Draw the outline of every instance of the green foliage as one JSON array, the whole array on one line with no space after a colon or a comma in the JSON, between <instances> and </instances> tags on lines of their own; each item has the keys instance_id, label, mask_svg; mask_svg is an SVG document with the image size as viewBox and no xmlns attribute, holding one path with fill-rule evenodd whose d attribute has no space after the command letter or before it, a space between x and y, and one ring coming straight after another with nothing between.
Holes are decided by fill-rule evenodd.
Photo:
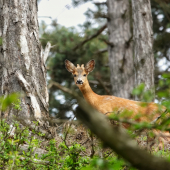
<instances>
[{"instance_id":1,"label":"green foliage","mask_svg":"<svg viewBox=\"0 0 170 170\"><path fill-rule=\"evenodd\" d=\"M11 169L31 169L29 170L36 169L51 169L51 170L55 169L62 170L69 169L73 169L77 170L89 163L89 158L85 156L83 157L78 154L86 149L79 145L81 144L74 144L68 148L64 143L60 143L59 148L56 148L56 142L54 139L50 141L47 147L46 148L46 153L42 155L35 154L35 150L41 146L41 140L32 135L30 135L30 132L28 128L21 128L19 127L19 123L15 122L12 124L12 128L7 124L5 120L0 120L0 132L1 130L0 137L0 168ZM19 147L25 143L28 147L27 151L21 151L23 150ZM13 135L12 136L10 132L14 129L15 129L15 134ZM34 134L34 131L32 131L32 134Z\"/></svg>"},{"instance_id":2,"label":"green foliage","mask_svg":"<svg viewBox=\"0 0 170 170\"><path fill-rule=\"evenodd\" d=\"M2 46L3 42L3 40L0 36L0 46Z\"/></svg>"},{"instance_id":3,"label":"green foliage","mask_svg":"<svg viewBox=\"0 0 170 170\"><path fill-rule=\"evenodd\" d=\"M18 110L18 111L22 110L21 107L21 102L18 98L16 102L13 102L14 109Z\"/></svg>"},{"instance_id":4,"label":"green foliage","mask_svg":"<svg viewBox=\"0 0 170 170\"><path fill-rule=\"evenodd\" d=\"M103 158L101 158L96 155L92 158L85 153L87 149L75 140L71 141L72 142L67 146L67 137L68 133L74 133L69 128L65 128L66 132L62 132L64 136L63 142L59 142L57 145L57 138L46 142L48 143L43 147L43 141L44 141L42 133L37 133L35 129L30 130L28 127L24 127L19 124L20 123L15 121L8 123L5 119L0 119L0 169L14 169L18 170L26 169L30 170L34 169L39 170L54 170L52 169L61 170L120 170L136 170L127 163L112 151L110 152L107 151L103 152ZM135 130L140 131L144 129L150 130L154 129L165 130L167 129L169 124L169 120L163 122L160 124L152 124L145 122L138 123L134 121L128 131L132 137L139 138L139 136L133 133ZM4 111L8 106L12 105L16 110L20 110L20 100L18 99L19 95L17 94L13 94L10 96L2 99L0 104L5 103ZM127 123L126 120L130 122L126 117L131 116L131 112L126 111L118 114L111 115L111 118L118 122L122 122ZM170 159L169 152L165 148L161 151L153 150L153 154ZM146 136L140 136L140 141L147 142L147 137L154 137L152 131ZM136 88L136 92L139 96L140 94L139 92L143 93L144 85L139 86L139 90ZM40 149L41 147L44 151L43 155L36 153L36 149ZM166 113L162 115L162 119L166 120ZM27 149L23 151L22 146L26 145ZM39 122L34 122L37 127Z\"/></svg>"},{"instance_id":5,"label":"green foliage","mask_svg":"<svg viewBox=\"0 0 170 170\"><path fill-rule=\"evenodd\" d=\"M83 30L81 36L76 28L66 28L59 25L53 20L51 31L47 31L47 26L43 23L41 26L41 32L42 36L41 41L44 47L49 40L54 46L51 51L51 56L47 63L48 73L51 80L56 81L70 88L76 89L72 83L73 79L70 74L65 69L64 60L68 59L74 63L82 64L93 58L97 60L96 70L88 77L92 81L96 75L99 74L103 81L109 82L109 70L106 66L108 61L107 54L97 53L100 49L106 48L105 42L104 44L102 40L107 40L107 35L103 34L97 38L90 41L80 48L76 50L73 50L76 45L80 44L83 40L92 35L96 32L96 29L92 27L92 23L88 19L84 24L79 27ZM124 161L113 154L103 159L96 157L92 158L84 156L80 156L80 153L86 149L76 143L72 143L72 145L68 147L64 142L60 144L58 148L56 148L56 140L51 140L47 148L48 153L41 158L38 158L49 162L48 167L51 169L81 169L85 170L90 169L112 169L116 170L125 169L133 169ZM164 58L169 62L169 53L170 35L167 30L170 28L169 17L169 5L159 0L152 0L152 9L154 36L154 49L156 72L155 70L156 90L156 99L165 106L170 112L170 103L169 101L170 97L169 93L170 85L170 78L169 74L162 74L164 71L157 67L159 61ZM169 120L167 120L166 113L161 116L162 122L158 124L153 124L146 122L139 123L128 119L132 114L130 111L125 111L117 115L113 115L110 117L118 123L127 123L131 125L128 132L132 137L138 137L138 135L134 134L134 130L138 131L156 129L163 130L168 129ZM64 94L65 101L61 103L59 99L56 99L56 95L63 95L63 93L54 88L50 90L50 112L59 116L57 117L63 118L67 112L71 110L76 101L71 98L68 94ZM154 97L151 91L145 91L145 86L142 84L133 90L133 95L137 96L139 100L145 101L140 104L145 107L148 104L144 103L152 101ZM161 157L169 158L169 151L154 151L154 154ZM73 0L73 6L76 6L92 0ZM97 14L93 10L88 10L85 15L91 19ZM148 137L154 137L153 133L149 131L148 136L140 136L140 141L147 141ZM97 87L93 86L94 90L99 94L105 94L104 90L98 86ZM97 6L99 11L104 11L101 6ZM134 118L138 119L142 116L139 114ZM46 165L41 165L41 167L46 168ZM101 20L100 24L106 20ZM53 108L57 108L54 112ZM169 67L165 70L168 71Z\"/></svg>"},{"instance_id":6,"label":"green foliage","mask_svg":"<svg viewBox=\"0 0 170 170\"><path fill-rule=\"evenodd\" d=\"M164 95L165 89L167 89L170 87L167 87L165 80L167 77L166 78L162 75L165 73L166 74L169 70L170 66L169 65L169 54L170 36L170 32L169 34L170 28L170 19L169 21L170 13L170 6L168 2L160 0L151 0L151 5L153 21L154 43L154 47L155 65L155 81L156 91L160 92L158 95L159 100L160 98L160 97ZM164 62L164 68L160 68L158 64L162 59ZM165 94L166 99L169 99L169 92ZM162 79L161 86L160 88L159 79ZM164 90L164 92L161 91Z\"/></svg>"},{"instance_id":7,"label":"green foliage","mask_svg":"<svg viewBox=\"0 0 170 170\"><path fill-rule=\"evenodd\" d=\"M0 167L2 168L17 169L24 169L26 168L31 169L32 165L28 165L27 166L28 162L32 162L35 157L31 155L32 151L31 148L35 147L37 142L35 142L35 139L31 138L30 139L28 138L29 134L29 132L28 128L20 128L18 123L16 122L12 123L11 126L8 125L5 120L0 120L0 132L1 130L0 137L0 161ZM21 145L27 142L30 143L31 140L32 142L29 147L29 151L27 152L23 152L22 156L19 148ZM14 128L15 130L15 134L13 135L11 135L11 133Z\"/></svg>"},{"instance_id":8,"label":"green foliage","mask_svg":"<svg viewBox=\"0 0 170 170\"><path fill-rule=\"evenodd\" d=\"M129 170L135 170L135 169L127 164L124 160L119 158L115 155L113 156L112 154L112 157L109 157L105 159L102 159L98 157L93 157L95 158L91 159L90 164L87 166L82 168L81 170L100 170L98 169L103 170L122 170L126 168Z\"/></svg>"},{"instance_id":9,"label":"green foliage","mask_svg":"<svg viewBox=\"0 0 170 170\"><path fill-rule=\"evenodd\" d=\"M90 59L94 58L94 59L98 57L99 58L106 56L102 54L94 54L102 48L104 48L107 46L98 38L91 41L90 41L83 46L79 49L75 50L73 50L75 46L76 46L85 39L95 33L97 29L87 30L83 33L84 37L80 36L78 32L75 27L67 28L63 27L63 26L58 25L55 27L54 25L52 31L48 31L45 29L41 39L43 45L44 47L49 40L53 45L56 45L51 49L52 55L53 56L48 62L48 66L50 69L49 73L52 79L52 80L56 81L60 83L64 81L65 82L72 82L72 80L70 74L63 68L65 68L64 61L66 59L70 60L76 65L77 63L82 64L86 64ZM103 59L98 60L96 64L96 69L101 69L101 65L108 62L107 61L104 57ZM103 37L104 35L100 36ZM106 72L102 74L104 74L107 72L105 71Z\"/></svg>"},{"instance_id":10,"label":"green foliage","mask_svg":"<svg viewBox=\"0 0 170 170\"><path fill-rule=\"evenodd\" d=\"M46 152L40 155L35 153L36 148L40 148L42 143L40 139L30 134L30 130L27 128L20 128L19 123L13 121L12 128L15 128L15 134L13 135L10 133L12 130L10 126L6 122L5 120L0 120L0 132L1 130L0 137L0 168L7 169L21 169L52 170L54 169L59 170L99 170L97 169L104 170L122 170L126 169L131 170L136 170L122 159L118 158L114 153L110 154L105 158L102 159L96 156L93 158L83 155L79 154L87 150L79 144L74 143L68 147L64 142L61 142L57 148L56 143L57 141L53 139L49 141L48 145L46 147ZM169 152L161 151L153 153L157 155L169 158ZM28 147L27 151L23 151L19 148L25 143ZM34 134L34 131L31 132ZM142 139L145 140L147 139Z\"/></svg>"},{"instance_id":11,"label":"green foliage","mask_svg":"<svg viewBox=\"0 0 170 170\"><path fill-rule=\"evenodd\" d=\"M89 159L91 158L84 156L85 157L79 155L82 151L86 151L84 150L86 149L79 144L73 144L72 146L68 147L63 143L60 143L60 146L59 146L64 154L65 158L62 163L63 163L63 169L65 169L69 167L71 169L75 169L77 170L86 165L89 163Z\"/></svg>"},{"instance_id":12,"label":"green foliage","mask_svg":"<svg viewBox=\"0 0 170 170\"><path fill-rule=\"evenodd\" d=\"M132 94L136 96L137 96L140 101L149 102L153 101L154 98L153 93L152 91L154 90L146 90L145 88L145 84L141 83L143 84L141 84L137 87L133 89Z\"/></svg>"},{"instance_id":13,"label":"green foliage","mask_svg":"<svg viewBox=\"0 0 170 170\"><path fill-rule=\"evenodd\" d=\"M76 64L78 63L80 64L85 63L92 58L96 59L97 63L95 69L89 76L89 80L96 80L96 77L99 76L103 82L109 82L109 73L108 62L108 57L107 53L97 53L102 49L107 48L108 36L107 31L96 38L90 41L81 47L74 51L74 47L79 44L88 37L92 36L96 31L96 25L104 25L106 22L106 18L100 18L100 16L107 15L107 6L100 4L95 5L94 11L89 8L85 14L87 20L81 25L79 25L79 30L73 27L69 28L66 28L60 25L55 21L52 22L51 29L47 29L47 25L45 23L41 23L40 29L41 39L42 45L45 46L49 40L54 45L51 51L50 56L47 66L48 70L48 74L51 80L61 83L67 87L78 91L78 89L74 86L73 79L70 73L65 70L64 61L66 58ZM155 75L156 91L160 92L158 98L162 95L162 89L158 83L161 78L162 73L167 72L169 68L169 53L170 35L169 31L170 27L170 23L169 21L170 15L169 11L170 7L165 1L157 0L152 0L151 3L153 20L154 40L154 45L155 67ZM50 113L55 115L56 117L65 118L68 111L72 110L72 106L76 105L76 101L69 95L59 91L53 87L50 91ZM100 84L96 85L91 85L94 91L99 94L106 94L106 92ZM83 4L87 2L95 2L92 0L72 0L72 6L76 7ZM138 98L146 101L152 101L153 97L151 91L148 93L143 94ZM166 65L166 69L161 70L158 66L158 62L162 59L166 60L165 67ZM56 97L56 95L64 96L62 100ZM169 94L168 91L166 94L168 99ZM166 88L166 85L163 86Z\"/></svg>"},{"instance_id":14,"label":"green foliage","mask_svg":"<svg viewBox=\"0 0 170 170\"><path fill-rule=\"evenodd\" d=\"M166 99L170 96L166 94L170 91L165 88L164 90L159 90L156 94L158 100L159 98L160 104L154 104L158 106L157 114L160 114L160 118L153 124L154 123L150 123L155 119L153 119L154 115L150 115L146 113L146 115L144 115L139 112L136 116L132 116L133 114L133 112L129 110L120 111L118 115L116 108L111 115L108 117L111 119L117 121L117 123L121 122L122 123L126 123L130 125L129 129L129 133L132 134L134 130L135 131L137 130L141 131L145 129L151 130L154 129L165 130L169 131L169 127L168 127L170 122L169 118L170 108L170 100ZM150 103L153 99L154 98L150 90L145 91L145 85L143 84L141 84L133 90L132 94L137 96L143 102L139 102L139 105L145 108L149 106L149 101ZM170 89L170 85L169 74L164 74L162 79L159 80L160 88L165 86L165 83ZM137 121L141 118L143 118L146 116L147 119L150 119L150 122L144 122L146 121L139 122ZM161 99L165 99L163 100L161 102ZM131 135L135 137L137 136L133 135ZM164 107L165 105L166 109ZM151 136L153 136L152 133Z\"/></svg>"},{"instance_id":15,"label":"green foliage","mask_svg":"<svg viewBox=\"0 0 170 170\"><path fill-rule=\"evenodd\" d=\"M170 99L170 95L169 91L170 87L170 75L169 73L166 73L162 74L162 75L159 81L158 80L157 95L158 100L162 101ZM169 108L169 107L167 104L166 106Z\"/></svg>"},{"instance_id":16,"label":"green foliage","mask_svg":"<svg viewBox=\"0 0 170 170\"><path fill-rule=\"evenodd\" d=\"M19 94L15 93L11 94L5 97L3 96L0 97L1 110L4 111L8 108L6 107L8 107L13 104L15 105L15 103L18 104L20 103L18 103L19 101L18 97L19 99Z\"/></svg>"},{"instance_id":17,"label":"green foliage","mask_svg":"<svg viewBox=\"0 0 170 170\"><path fill-rule=\"evenodd\" d=\"M83 4L87 2L94 1L92 0L72 0L72 4L75 8L76 7Z\"/></svg>"},{"instance_id":18,"label":"green foliage","mask_svg":"<svg viewBox=\"0 0 170 170\"><path fill-rule=\"evenodd\" d=\"M50 140L47 146L44 154L40 155L36 154L36 149L41 147L41 137L45 136L41 133L37 133L35 129L31 130L27 127L22 126L16 121L10 122L9 125L5 119L0 119L0 168L3 169L31 169L29 170L36 169L58 169L62 170L69 169L73 169L77 170L89 163L89 158L85 156L83 157L78 154L86 149L79 144L74 144L68 147L65 143L60 143L59 148L56 147L56 140ZM12 94L6 97L2 97L0 101L2 106L2 110L5 111L11 104L17 110L21 110L20 101L18 98L20 96L17 94ZM21 150L23 145L27 145L27 150ZM37 125L38 125L38 122L33 122Z\"/></svg>"},{"instance_id":19,"label":"green foliage","mask_svg":"<svg viewBox=\"0 0 170 170\"><path fill-rule=\"evenodd\" d=\"M84 29L84 26L81 27L82 33L80 34L78 30L74 27L66 28L57 24L54 20L53 22L50 31L49 31L44 23L41 24L41 42L44 47L49 40L53 46L51 50L51 56L48 61L47 65L48 69L48 73L50 77L50 80L58 82L67 87L76 90L81 95L82 95L74 84L72 75L65 69L64 62L66 58L75 64L85 64L92 59L96 59L96 64L95 69L88 77L89 80L93 80L95 76L99 76L103 81L109 82L110 77L109 76L109 69L106 65L108 64L107 53L98 53L99 50L107 48L106 44L104 43L102 39L107 39L107 35L103 34L100 35L96 38L86 43L81 47L76 50L73 49L83 41L95 33L99 28ZM64 93L53 87L50 91L50 112L60 118L65 118L66 113L71 110L73 105L76 104L76 100L72 99L72 97L68 94ZM105 94L105 91L100 84L96 86L92 86L93 90L100 94ZM64 96L63 102L61 102L61 99L56 99L56 95ZM57 109L52 108L58 108Z\"/></svg>"}]
</instances>

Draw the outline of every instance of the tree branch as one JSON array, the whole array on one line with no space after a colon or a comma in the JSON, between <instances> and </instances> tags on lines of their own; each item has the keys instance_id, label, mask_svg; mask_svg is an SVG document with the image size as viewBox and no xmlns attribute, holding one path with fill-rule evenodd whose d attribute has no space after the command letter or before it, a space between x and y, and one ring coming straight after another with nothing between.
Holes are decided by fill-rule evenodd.
<instances>
[{"instance_id":1,"label":"tree branch","mask_svg":"<svg viewBox=\"0 0 170 170\"><path fill-rule=\"evenodd\" d=\"M89 80L89 83L93 85L102 85L97 81L93 80ZM111 84L107 82L103 82L103 83L106 87L111 88Z\"/></svg>"},{"instance_id":2,"label":"tree branch","mask_svg":"<svg viewBox=\"0 0 170 170\"><path fill-rule=\"evenodd\" d=\"M142 170L170 170L170 162L169 162L164 159L151 155L147 152L143 150L138 148L135 141L130 138L120 127L114 127L109 124L108 121L105 116L100 113L93 108L89 105L83 100L79 98L78 97L78 101L80 108L81 106L81 114L77 114L77 117L81 119L101 140L111 148L118 154L128 161L135 167Z\"/></svg>"},{"instance_id":3,"label":"tree branch","mask_svg":"<svg viewBox=\"0 0 170 170\"><path fill-rule=\"evenodd\" d=\"M83 46L84 44L93 39L103 32L107 27L107 24L106 24L100 28L97 32L86 39L72 49L75 51L79 48Z\"/></svg>"},{"instance_id":4,"label":"tree branch","mask_svg":"<svg viewBox=\"0 0 170 170\"><path fill-rule=\"evenodd\" d=\"M97 18L104 18L110 21L110 19L108 15L108 14L103 13L99 12L98 12L94 14L94 17Z\"/></svg>"},{"instance_id":5,"label":"tree branch","mask_svg":"<svg viewBox=\"0 0 170 170\"><path fill-rule=\"evenodd\" d=\"M99 38L99 39L109 46L111 46L113 49L115 45L111 42L110 42L107 40L103 38Z\"/></svg>"},{"instance_id":6,"label":"tree branch","mask_svg":"<svg viewBox=\"0 0 170 170\"><path fill-rule=\"evenodd\" d=\"M102 78L97 77L97 80L101 85L104 89L108 95L111 95L110 90L106 87L101 79Z\"/></svg>"},{"instance_id":7,"label":"tree branch","mask_svg":"<svg viewBox=\"0 0 170 170\"><path fill-rule=\"evenodd\" d=\"M107 2L94 2L95 5L107 5Z\"/></svg>"},{"instance_id":8,"label":"tree branch","mask_svg":"<svg viewBox=\"0 0 170 170\"><path fill-rule=\"evenodd\" d=\"M61 90L67 93L68 93L76 98L78 97L78 94L77 94L71 90L63 86L56 82L52 82L48 85L48 89L49 89L53 86L55 86Z\"/></svg>"},{"instance_id":9,"label":"tree branch","mask_svg":"<svg viewBox=\"0 0 170 170\"><path fill-rule=\"evenodd\" d=\"M122 128L118 127L114 127L109 124L107 119L106 116L100 113L91 106L76 93L67 88L60 85L60 84L52 82L51 86L54 85L61 89L62 90L71 94L72 95L74 95L78 102L80 107L77 108L77 112L81 113L82 114L77 114L77 117L89 127L93 133L97 135L105 144L111 148L118 154L128 161L135 167L142 170L170 170L170 162L169 162L164 159L151 155L147 152L137 147L135 140L132 140Z\"/></svg>"},{"instance_id":10,"label":"tree branch","mask_svg":"<svg viewBox=\"0 0 170 170\"><path fill-rule=\"evenodd\" d=\"M103 48L105 49L100 49L100 50L95 52L94 54L98 54L108 52L108 48Z\"/></svg>"}]
</instances>

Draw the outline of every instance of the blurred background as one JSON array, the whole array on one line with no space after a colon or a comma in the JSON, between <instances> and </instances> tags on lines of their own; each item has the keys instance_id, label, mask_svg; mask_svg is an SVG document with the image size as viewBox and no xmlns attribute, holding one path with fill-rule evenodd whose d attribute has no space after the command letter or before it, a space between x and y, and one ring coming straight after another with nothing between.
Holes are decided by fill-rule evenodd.
<instances>
[{"instance_id":1,"label":"blurred background","mask_svg":"<svg viewBox=\"0 0 170 170\"><path fill-rule=\"evenodd\" d=\"M39 0L38 4L39 8L38 17L39 15L39 21L40 39L44 48L48 41L52 44L53 48L51 50L47 65L47 78L48 82L55 81L69 88L77 91L82 97L82 94L74 83L72 75L65 69L64 62L66 58L75 64L86 64L90 59L95 59L96 63L95 69L88 77L92 89L98 94L111 94L110 71L108 61L108 30L104 26L107 22L107 8L104 1L98 0ZM162 99L157 97L157 94L161 94L162 90L167 90L167 98L169 98L169 86L167 82L169 80L167 74L170 70L170 2L167 0L151 0L152 15L153 19L154 45L153 49L155 62L155 79L156 101L159 102L166 98ZM50 99L50 114L54 117L63 119L71 117L74 110L77 105L77 101L71 96L54 87L49 89ZM83 45L84 40L87 40Z\"/></svg>"}]
</instances>

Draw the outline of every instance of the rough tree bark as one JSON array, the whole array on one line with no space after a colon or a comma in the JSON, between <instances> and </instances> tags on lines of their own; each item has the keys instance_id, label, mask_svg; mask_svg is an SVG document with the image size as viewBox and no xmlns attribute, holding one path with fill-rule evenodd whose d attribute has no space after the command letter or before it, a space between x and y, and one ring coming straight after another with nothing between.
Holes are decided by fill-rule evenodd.
<instances>
[{"instance_id":1,"label":"rough tree bark","mask_svg":"<svg viewBox=\"0 0 170 170\"><path fill-rule=\"evenodd\" d=\"M1 88L0 92L0 96L6 96L11 93L15 92L19 92L25 94L25 96L21 98L21 106L22 110L17 113L18 117L23 119L28 122L33 118L43 124L42 118L48 118L48 93L46 83L46 75L45 62L47 58L49 48L51 47L49 43L46 49L46 52L43 52L41 45L39 41L38 24L37 15L37 0L23 0L25 1L17 0L0 0L0 39L3 41L0 45L0 84ZM16 110L10 107L5 113L1 113L1 116L10 117L16 114Z\"/></svg>"},{"instance_id":2,"label":"rough tree bark","mask_svg":"<svg viewBox=\"0 0 170 170\"><path fill-rule=\"evenodd\" d=\"M116 96L126 98L131 98L131 92L134 87L134 80L133 76L134 72L133 53L132 42L131 43L132 35L130 27L131 20L130 7L130 1L128 0L107 0L108 12L108 21L109 41L109 45L108 49L109 55L109 63L111 75L112 93Z\"/></svg>"},{"instance_id":3,"label":"rough tree bark","mask_svg":"<svg viewBox=\"0 0 170 170\"><path fill-rule=\"evenodd\" d=\"M152 18L150 1L148 0L141 0L135 1L137 0L132 0L132 6L133 26L133 31L134 51L134 63L136 75L135 87L136 86L142 83L145 83L146 87L145 86L146 90L151 89L153 89L154 85L154 57L152 49L153 47L153 39L152 22L153 24ZM154 89L153 92L154 94Z\"/></svg>"}]
</instances>

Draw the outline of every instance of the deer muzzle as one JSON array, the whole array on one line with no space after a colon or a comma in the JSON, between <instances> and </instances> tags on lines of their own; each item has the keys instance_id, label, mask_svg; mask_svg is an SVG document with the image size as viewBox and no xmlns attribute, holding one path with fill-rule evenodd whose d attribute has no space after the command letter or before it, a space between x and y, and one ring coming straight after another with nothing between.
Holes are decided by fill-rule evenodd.
<instances>
[{"instance_id":1,"label":"deer muzzle","mask_svg":"<svg viewBox=\"0 0 170 170\"><path fill-rule=\"evenodd\" d=\"M78 79L76 83L77 84L78 84L82 85L83 83L83 81L79 79Z\"/></svg>"}]
</instances>

